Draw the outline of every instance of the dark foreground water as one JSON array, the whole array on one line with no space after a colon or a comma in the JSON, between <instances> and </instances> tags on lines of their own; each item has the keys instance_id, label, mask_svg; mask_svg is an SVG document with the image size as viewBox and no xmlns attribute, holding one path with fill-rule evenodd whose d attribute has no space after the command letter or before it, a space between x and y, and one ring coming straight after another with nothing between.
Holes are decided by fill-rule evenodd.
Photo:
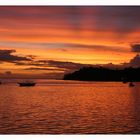
<instances>
[{"instance_id":1,"label":"dark foreground water","mask_svg":"<svg viewBox=\"0 0 140 140\"><path fill-rule=\"evenodd\" d=\"M136 86L131 88L127 84L112 82L89 82L67 81L61 81L47 80L49 81L41 80L35 80L39 83L34 87L18 87L17 82L7 81L2 85L0 85L0 134L35 134L33 133L41 134L94 134L105 133L110 134L114 133L121 134L121 133L126 134L140 133L140 83L136 83L135 82Z\"/></svg>"}]
</instances>

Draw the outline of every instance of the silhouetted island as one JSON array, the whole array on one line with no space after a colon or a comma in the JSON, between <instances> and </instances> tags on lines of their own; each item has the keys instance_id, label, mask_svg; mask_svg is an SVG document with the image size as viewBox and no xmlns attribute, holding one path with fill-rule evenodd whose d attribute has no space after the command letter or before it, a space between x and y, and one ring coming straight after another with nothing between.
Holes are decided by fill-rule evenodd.
<instances>
[{"instance_id":1,"label":"silhouetted island","mask_svg":"<svg viewBox=\"0 0 140 140\"><path fill-rule=\"evenodd\" d=\"M65 74L63 79L66 80L73 80L90 81L123 81L125 84L125 82L129 82L133 81L136 82L140 81L140 68L135 68L129 67L131 68L117 69L115 70L101 67L97 68L89 67L84 67L80 69L79 70L72 73L66 74Z\"/></svg>"}]
</instances>

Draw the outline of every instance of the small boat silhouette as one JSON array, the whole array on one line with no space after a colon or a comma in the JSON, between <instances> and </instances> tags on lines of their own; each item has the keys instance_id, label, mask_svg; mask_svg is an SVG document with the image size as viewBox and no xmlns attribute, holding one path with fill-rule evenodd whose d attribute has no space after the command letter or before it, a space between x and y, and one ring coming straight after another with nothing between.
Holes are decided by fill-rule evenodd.
<instances>
[{"instance_id":1,"label":"small boat silhouette","mask_svg":"<svg viewBox=\"0 0 140 140\"><path fill-rule=\"evenodd\" d=\"M131 81L129 84L129 87L134 87L135 86Z\"/></svg>"},{"instance_id":2,"label":"small boat silhouette","mask_svg":"<svg viewBox=\"0 0 140 140\"><path fill-rule=\"evenodd\" d=\"M20 82L18 83L20 87L26 87L35 86L37 84L34 82L29 82L25 81L27 82Z\"/></svg>"}]
</instances>

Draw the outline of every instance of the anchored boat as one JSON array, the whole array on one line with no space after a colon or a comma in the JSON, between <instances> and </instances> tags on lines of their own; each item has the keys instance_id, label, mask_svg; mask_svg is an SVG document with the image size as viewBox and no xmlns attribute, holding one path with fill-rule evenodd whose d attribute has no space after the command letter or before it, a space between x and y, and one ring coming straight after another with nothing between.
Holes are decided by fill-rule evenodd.
<instances>
[{"instance_id":1,"label":"anchored boat","mask_svg":"<svg viewBox=\"0 0 140 140\"><path fill-rule=\"evenodd\" d=\"M31 82L27 81L25 82L20 82L18 83L20 87L26 87L35 86L37 84L35 82Z\"/></svg>"},{"instance_id":2,"label":"anchored boat","mask_svg":"<svg viewBox=\"0 0 140 140\"><path fill-rule=\"evenodd\" d=\"M131 81L129 84L129 87L134 87L135 86Z\"/></svg>"}]
</instances>

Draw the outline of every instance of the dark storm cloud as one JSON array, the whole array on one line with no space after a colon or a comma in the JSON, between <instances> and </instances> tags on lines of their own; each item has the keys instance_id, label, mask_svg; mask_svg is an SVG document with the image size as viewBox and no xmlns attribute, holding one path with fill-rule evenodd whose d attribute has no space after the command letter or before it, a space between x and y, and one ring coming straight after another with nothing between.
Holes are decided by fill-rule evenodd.
<instances>
[{"instance_id":1,"label":"dark storm cloud","mask_svg":"<svg viewBox=\"0 0 140 140\"><path fill-rule=\"evenodd\" d=\"M133 67L140 67L140 56L138 55L135 56L135 57L130 60L129 65Z\"/></svg>"},{"instance_id":2,"label":"dark storm cloud","mask_svg":"<svg viewBox=\"0 0 140 140\"><path fill-rule=\"evenodd\" d=\"M17 65L22 66L35 66L39 67L43 66L44 67L48 66L45 60L45 63L43 59L43 61L41 60L42 61L38 60L39 61L35 60L31 60L33 61L23 61L25 62L21 61L23 62L19 61L14 62L15 64L15 65L19 66Z\"/></svg>"},{"instance_id":3,"label":"dark storm cloud","mask_svg":"<svg viewBox=\"0 0 140 140\"><path fill-rule=\"evenodd\" d=\"M15 65L19 65L30 66L35 66L33 67L27 68L24 70L49 70L56 71L54 70L59 71L71 71L76 70L83 67L88 66L92 66L88 64L84 64L71 62L58 61L52 60L36 60L38 61L33 60L35 61L25 62L15 62Z\"/></svg>"},{"instance_id":4,"label":"dark storm cloud","mask_svg":"<svg viewBox=\"0 0 140 140\"><path fill-rule=\"evenodd\" d=\"M48 60L47 62L49 66L51 66L59 68L63 68L67 70L75 70L81 68L85 66L91 66L87 64L76 63L72 62L64 62L60 61Z\"/></svg>"},{"instance_id":5,"label":"dark storm cloud","mask_svg":"<svg viewBox=\"0 0 140 140\"><path fill-rule=\"evenodd\" d=\"M22 61L29 61L32 59L28 57L24 57L12 54L16 52L16 50L0 50L0 61L3 62L9 62Z\"/></svg>"},{"instance_id":6,"label":"dark storm cloud","mask_svg":"<svg viewBox=\"0 0 140 140\"><path fill-rule=\"evenodd\" d=\"M132 52L136 52L139 53L140 51L140 44L134 44L131 46Z\"/></svg>"},{"instance_id":7,"label":"dark storm cloud","mask_svg":"<svg viewBox=\"0 0 140 140\"><path fill-rule=\"evenodd\" d=\"M63 69L55 68L51 68L39 67L29 67L31 68L27 68L23 70L42 70L40 71L44 70L55 71L65 71Z\"/></svg>"}]
</instances>

